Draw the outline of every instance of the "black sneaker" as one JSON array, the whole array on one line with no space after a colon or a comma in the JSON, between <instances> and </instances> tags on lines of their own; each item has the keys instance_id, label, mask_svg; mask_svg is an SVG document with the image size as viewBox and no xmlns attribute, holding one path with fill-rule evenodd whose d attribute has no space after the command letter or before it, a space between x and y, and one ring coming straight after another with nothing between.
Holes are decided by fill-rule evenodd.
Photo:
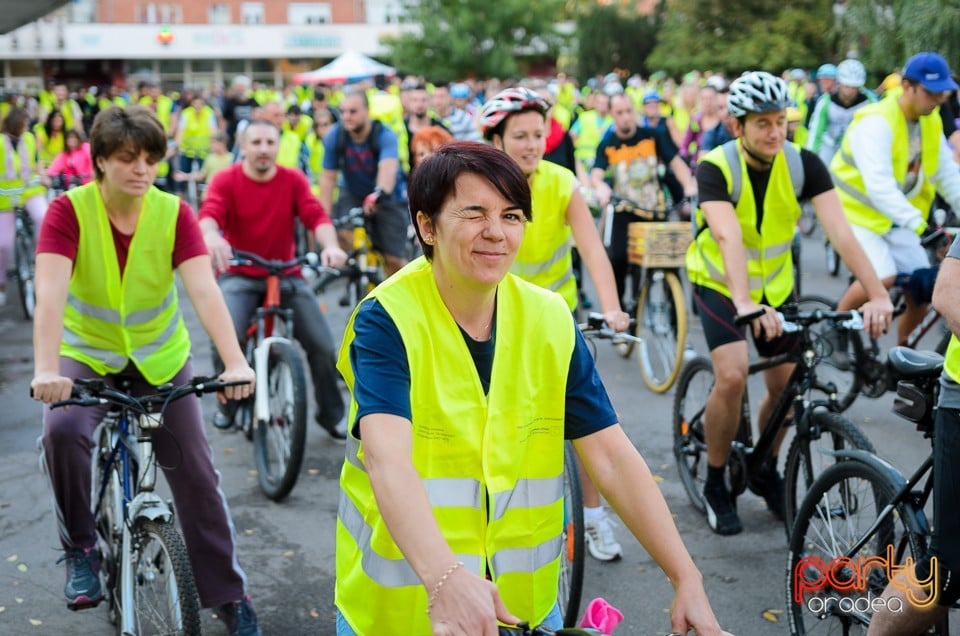
<instances>
[{"instance_id":1,"label":"black sneaker","mask_svg":"<svg viewBox=\"0 0 960 636\"><path fill-rule=\"evenodd\" d=\"M66 562L66 582L64 588L64 593L67 600L67 607L73 611L97 606L103 598L101 584L99 579L100 561L99 550L95 546L87 548L69 548L57 562Z\"/></svg>"},{"instance_id":2,"label":"black sneaker","mask_svg":"<svg viewBox=\"0 0 960 636\"><path fill-rule=\"evenodd\" d=\"M245 596L238 601L222 605L217 608L217 614L227 627L230 636L263 636L258 624L256 614L252 606L249 596Z\"/></svg>"},{"instance_id":3,"label":"black sneaker","mask_svg":"<svg viewBox=\"0 0 960 636\"><path fill-rule=\"evenodd\" d=\"M708 524L715 533L722 535L733 535L742 532L742 524L737 513L736 508L731 496L724 485L714 486L707 484L704 488L704 497Z\"/></svg>"},{"instance_id":4,"label":"black sneaker","mask_svg":"<svg viewBox=\"0 0 960 636\"><path fill-rule=\"evenodd\" d=\"M782 478L776 469L765 469L764 471L749 480L748 485L751 491L760 496L764 499L770 512L779 520L784 520L784 483Z\"/></svg>"},{"instance_id":5,"label":"black sneaker","mask_svg":"<svg viewBox=\"0 0 960 636\"><path fill-rule=\"evenodd\" d=\"M341 442L346 440L346 430L343 422L343 418L331 422L322 420L317 418L318 425L325 430L331 439L335 441Z\"/></svg>"}]
</instances>

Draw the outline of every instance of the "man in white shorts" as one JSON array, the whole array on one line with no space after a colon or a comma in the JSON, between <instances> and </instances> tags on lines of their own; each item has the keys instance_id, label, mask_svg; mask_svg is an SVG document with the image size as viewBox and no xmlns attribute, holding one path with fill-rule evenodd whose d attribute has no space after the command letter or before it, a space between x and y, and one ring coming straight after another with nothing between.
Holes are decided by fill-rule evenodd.
<instances>
[{"instance_id":1,"label":"man in white shorts","mask_svg":"<svg viewBox=\"0 0 960 636\"><path fill-rule=\"evenodd\" d=\"M857 111L830 166L831 172L847 218L878 276L888 289L895 283L898 274L910 274L931 265L919 238L926 228L934 196L938 193L955 209L960 209L960 170L946 141L937 109L957 86L943 57L930 51L912 56L905 66L902 78L902 91ZM908 310L901 316L898 326L899 341L903 341L922 318L928 298L914 297L907 293ZM838 310L858 308L868 298L859 282L854 282L839 301ZM840 367L850 363L840 349L834 360Z\"/></svg>"}]
</instances>

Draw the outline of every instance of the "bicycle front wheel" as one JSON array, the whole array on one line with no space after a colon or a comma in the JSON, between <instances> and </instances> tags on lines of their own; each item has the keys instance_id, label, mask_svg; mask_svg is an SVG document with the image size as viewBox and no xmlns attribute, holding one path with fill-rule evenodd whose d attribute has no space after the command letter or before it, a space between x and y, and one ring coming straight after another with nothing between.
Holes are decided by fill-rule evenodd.
<instances>
[{"instance_id":1,"label":"bicycle front wheel","mask_svg":"<svg viewBox=\"0 0 960 636\"><path fill-rule=\"evenodd\" d=\"M254 449L259 484L266 497L279 502L288 495L297 481L302 463L306 437L306 384L300 356L289 342L274 342L270 346L266 384L269 404L269 420L255 422Z\"/></svg>"},{"instance_id":2,"label":"bicycle front wheel","mask_svg":"<svg viewBox=\"0 0 960 636\"><path fill-rule=\"evenodd\" d=\"M795 636L811 634L866 634L874 610L868 599L880 597L888 582L886 567L872 567L865 573L858 571L865 558L880 557L886 563L889 549L898 564L903 564L908 557L915 560L925 553L925 538L910 527L912 508L900 503L878 523L860 550L855 553L848 554L867 534L880 517L881 512L894 498L896 489L885 476L868 464L853 460L835 464L824 471L811 487L798 511L794 527L790 535L786 591L790 632ZM852 561L839 561L844 556L852 557ZM859 581L855 580L861 573L866 575Z\"/></svg>"},{"instance_id":3,"label":"bicycle front wheel","mask_svg":"<svg viewBox=\"0 0 960 636\"><path fill-rule=\"evenodd\" d=\"M707 472L707 447L705 438L704 417L706 402L714 383L714 374L711 361L707 358L698 356L686 364L680 376L674 400L673 411L673 450L682 483L693 506L700 512L705 512L705 506L702 494Z\"/></svg>"},{"instance_id":4,"label":"bicycle front wheel","mask_svg":"<svg viewBox=\"0 0 960 636\"><path fill-rule=\"evenodd\" d=\"M137 635L159 634L201 635L201 623L198 597L192 572L184 544L173 523L138 519L133 529L130 555L133 565L133 580L129 582L133 593L133 612Z\"/></svg>"},{"instance_id":5,"label":"bicycle front wheel","mask_svg":"<svg viewBox=\"0 0 960 636\"><path fill-rule=\"evenodd\" d=\"M856 449L874 453L874 449L867 437L851 422L840 414L818 410L809 414L810 419L809 436L798 433L794 438L789 448L784 469L784 520L788 537L799 505L816 478L828 467L838 461L832 453L836 451Z\"/></svg>"},{"instance_id":6,"label":"bicycle front wheel","mask_svg":"<svg viewBox=\"0 0 960 636\"><path fill-rule=\"evenodd\" d=\"M830 334L834 327L829 321L822 321L811 326L811 332L821 358L817 365L816 371L818 379L823 383L832 383L837 390L837 409L842 412L847 410L860 394L863 382L859 369L860 361L865 359L864 346L858 332L846 331L846 349L850 364L850 368L839 368L829 355L834 351ZM798 310L804 312L817 310L835 311L836 303L828 298L817 295L805 295L799 297L797 304Z\"/></svg>"},{"instance_id":7,"label":"bicycle front wheel","mask_svg":"<svg viewBox=\"0 0 960 636\"><path fill-rule=\"evenodd\" d=\"M14 244L14 262L21 307L27 320L32 320L35 312L35 283L34 274L35 270L34 259L34 247L32 239L24 232L17 232Z\"/></svg>"},{"instance_id":8,"label":"bicycle front wheel","mask_svg":"<svg viewBox=\"0 0 960 636\"><path fill-rule=\"evenodd\" d=\"M680 372L687 335L687 318L685 301L681 284L675 272L667 270L655 270L649 273L642 290L637 312L637 335L641 337L639 356L641 374L646 385L656 393L663 393L670 389Z\"/></svg>"},{"instance_id":9,"label":"bicycle front wheel","mask_svg":"<svg viewBox=\"0 0 960 636\"><path fill-rule=\"evenodd\" d=\"M583 502L578 469L574 448L570 442L565 442L563 486L564 484L564 512L563 553L561 559L561 568L558 601L562 613L564 627L576 627L579 616L579 609L581 600L585 559Z\"/></svg>"}]
</instances>

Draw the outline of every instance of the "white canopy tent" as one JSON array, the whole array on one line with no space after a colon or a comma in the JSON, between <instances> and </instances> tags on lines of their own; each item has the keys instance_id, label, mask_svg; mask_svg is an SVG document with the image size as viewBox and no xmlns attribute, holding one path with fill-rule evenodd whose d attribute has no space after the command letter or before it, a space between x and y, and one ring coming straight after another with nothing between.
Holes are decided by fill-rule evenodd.
<instances>
[{"instance_id":1,"label":"white canopy tent","mask_svg":"<svg viewBox=\"0 0 960 636\"><path fill-rule=\"evenodd\" d=\"M326 65L312 71L300 73L294 76L293 81L298 84L345 83L371 78L377 75L392 76L397 72L394 68L381 63L361 53L354 51L347 51Z\"/></svg>"}]
</instances>

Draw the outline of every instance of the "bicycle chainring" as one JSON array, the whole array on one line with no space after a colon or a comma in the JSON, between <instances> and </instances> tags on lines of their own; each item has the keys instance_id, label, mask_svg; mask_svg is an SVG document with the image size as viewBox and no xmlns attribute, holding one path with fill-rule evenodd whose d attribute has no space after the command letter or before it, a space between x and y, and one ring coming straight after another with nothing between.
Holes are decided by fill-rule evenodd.
<instances>
[{"instance_id":1,"label":"bicycle chainring","mask_svg":"<svg viewBox=\"0 0 960 636\"><path fill-rule=\"evenodd\" d=\"M859 361L857 372L860 377L862 384L860 390L861 394L869 398L877 398L882 396L888 390L889 384L889 371L884 364L874 358L867 358Z\"/></svg>"}]
</instances>

